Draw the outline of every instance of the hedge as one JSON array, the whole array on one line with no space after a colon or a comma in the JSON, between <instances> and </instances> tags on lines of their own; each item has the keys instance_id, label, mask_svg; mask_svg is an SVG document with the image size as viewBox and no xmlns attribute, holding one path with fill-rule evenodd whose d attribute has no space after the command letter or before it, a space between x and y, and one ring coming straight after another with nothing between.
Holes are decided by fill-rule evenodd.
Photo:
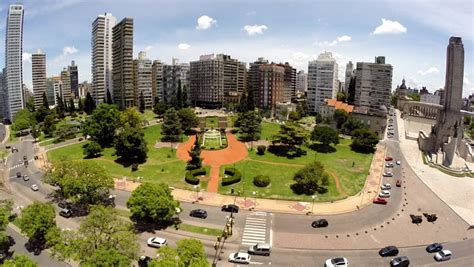
<instances>
[{"instance_id":1,"label":"hedge","mask_svg":"<svg viewBox=\"0 0 474 267\"><path fill-rule=\"evenodd\" d=\"M269 185L270 184L270 180L269 176L265 175L256 175L253 180L253 184L258 187L265 187Z\"/></svg>"},{"instance_id":2,"label":"hedge","mask_svg":"<svg viewBox=\"0 0 474 267\"><path fill-rule=\"evenodd\" d=\"M229 185L240 182L242 177L241 172L234 168L226 168L224 172L224 174L228 176L223 178L221 183L223 187L224 186Z\"/></svg>"},{"instance_id":3,"label":"hedge","mask_svg":"<svg viewBox=\"0 0 474 267\"><path fill-rule=\"evenodd\" d=\"M195 185L199 184L200 183L200 179L195 176L206 175L206 170L203 168L199 168L201 169L190 170L185 173L185 181L190 184Z\"/></svg>"}]
</instances>

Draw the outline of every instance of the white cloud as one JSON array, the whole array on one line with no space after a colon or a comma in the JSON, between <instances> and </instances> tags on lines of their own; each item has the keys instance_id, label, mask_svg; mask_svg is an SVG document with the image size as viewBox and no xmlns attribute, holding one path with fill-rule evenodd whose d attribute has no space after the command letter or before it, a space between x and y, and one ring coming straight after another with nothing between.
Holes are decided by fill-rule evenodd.
<instances>
[{"instance_id":1,"label":"white cloud","mask_svg":"<svg viewBox=\"0 0 474 267\"><path fill-rule=\"evenodd\" d=\"M376 29L371 33L375 35L384 34L398 34L405 33L407 32L407 28L397 21L393 21L382 18L382 24L377 27L376 28Z\"/></svg>"},{"instance_id":2,"label":"white cloud","mask_svg":"<svg viewBox=\"0 0 474 267\"><path fill-rule=\"evenodd\" d=\"M32 54L30 53L26 53L25 51L22 55L22 59L23 63L31 63Z\"/></svg>"},{"instance_id":3,"label":"white cloud","mask_svg":"<svg viewBox=\"0 0 474 267\"><path fill-rule=\"evenodd\" d=\"M189 44L185 43L180 43L179 45L178 43L178 48L181 50L186 50L190 48L191 46Z\"/></svg>"},{"instance_id":4,"label":"white cloud","mask_svg":"<svg viewBox=\"0 0 474 267\"><path fill-rule=\"evenodd\" d=\"M422 76L424 76L428 74L432 74L439 73L439 70L435 67L431 67L427 69L426 71L420 70L419 69L417 73Z\"/></svg>"},{"instance_id":5,"label":"white cloud","mask_svg":"<svg viewBox=\"0 0 474 267\"><path fill-rule=\"evenodd\" d=\"M340 42L351 41L352 37L351 39L351 36L346 35L342 35L342 36L337 37L337 41Z\"/></svg>"},{"instance_id":6,"label":"white cloud","mask_svg":"<svg viewBox=\"0 0 474 267\"><path fill-rule=\"evenodd\" d=\"M153 46L149 45L150 46L146 46L144 50L147 52L154 48Z\"/></svg>"},{"instance_id":7,"label":"white cloud","mask_svg":"<svg viewBox=\"0 0 474 267\"><path fill-rule=\"evenodd\" d=\"M205 30L211 27L218 22L216 20L206 15L203 15L197 19L197 24L196 29L201 30Z\"/></svg>"},{"instance_id":8,"label":"white cloud","mask_svg":"<svg viewBox=\"0 0 474 267\"><path fill-rule=\"evenodd\" d=\"M256 25L245 25L243 29L247 32L248 35L251 36L259 34L263 34L264 31L268 29L269 28L265 25L258 25L254 24Z\"/></svg>"},{"instance_id":9,"label":"white cloud","mask_svg":"<svg viewBox=\"0 0 474 267\"><path fill-rule=\"evenodd\" d=\"M65 46L63 49L63 55L65 56L74 54L78 52L78 50L73 46Z\"/></svg>"}]
</instances>

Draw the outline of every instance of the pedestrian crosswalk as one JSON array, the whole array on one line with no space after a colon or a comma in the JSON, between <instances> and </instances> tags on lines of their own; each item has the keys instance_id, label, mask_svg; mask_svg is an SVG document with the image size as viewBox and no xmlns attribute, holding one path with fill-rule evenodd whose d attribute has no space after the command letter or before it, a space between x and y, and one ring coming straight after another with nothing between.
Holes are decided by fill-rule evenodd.
<instances>
[{"instance_id":1,"label":"pedestrian crosswalk","mask_svg":"<svg viewBox=\"0 0 474 267\"><path fill-rule=\"evenodd\" d=\"M12 170L20 167L24 165L24 164L23 160L22 162L13 166L8 169L11 170ZM30 163L34 161L34 159L30 159L26 162Z\"/></svg>"},{"instance_id":2,"label":"pedestrian crosswalk","mask_svg":"<svg viewBox=\"0 0 474 267\"><path fill-rule=\"evenodd\" d=\"M248 215L246 219L242 237L241 245L253 245L257 243L267 243L267 212L255 212Z\"/></svg>"}]
</instances>

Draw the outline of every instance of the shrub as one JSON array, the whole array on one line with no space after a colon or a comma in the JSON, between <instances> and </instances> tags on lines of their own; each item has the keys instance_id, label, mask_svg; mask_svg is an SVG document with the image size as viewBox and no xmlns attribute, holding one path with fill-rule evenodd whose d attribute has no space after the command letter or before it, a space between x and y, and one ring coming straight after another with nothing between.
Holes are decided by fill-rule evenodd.
<instances>
[{"instance_id":1,"label":"shrub","mask_svg":"<svg viewBox=\"0 0 474 267\"><path fill-rule=\"evenodd\" d=\"M224 186L229 185L240 182L242 177L241 176L241 172L234 168L226 168L224 172L224 174L228 176L223 178L221 183L223 187Z\"/></svg>"},{"instance_id":2,"label":"shrub","mask_svg":"<svg viewBox=\"0 0 474 267\"><path fill-rule=\"evenodd\" d=\"M266 146L262 145L258 145L257 148L257 154L260 155L264 155L264 154L266 150Z\"/></svg>"},{"instance_id":3,"label":"shrub","mask_svg":"<svg viewBox=\"0 0 474 267\"><path fill-rule=\"evenodd\" d=\"M255 186L260 187L265 187L269 185L270 184L270 180L269 176L265 175L258 175L254 177L253 182Z\"/></svg>"},{"instance_id":4,"label":"shrub","mask_svg":"<svg viewBox=\"0 0 474 267\"><path fill-rule=\"evenodd\" d=\"M190 170L185 173L185 181L190 184L195 185L199 184L200 183L200 179L196 177L202 175L206 175L206 170L203 168L199 168L201 169Z\"/></svg>"},{"instance_id":5,"label":"shrub","mask_svg":"<svg viewBox=\"0 0 474 267\"><path fill-rule=\"evenodd\" d=\"M138 170L138 168L139 164L137 163L133 163L131 169L133 172Z\"/></svg>"}]
</instances>

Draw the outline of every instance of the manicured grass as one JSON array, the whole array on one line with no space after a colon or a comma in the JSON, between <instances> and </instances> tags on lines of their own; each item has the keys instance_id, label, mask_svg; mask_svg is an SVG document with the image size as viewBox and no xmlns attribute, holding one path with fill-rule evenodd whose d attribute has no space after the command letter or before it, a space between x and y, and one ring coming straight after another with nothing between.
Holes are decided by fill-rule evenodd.
<instances>
[{"instance_id":1,"label":"manicured grass","mask_svg":"<svg viewBox=\"0 0 474 267\"><path fill-rule=\"evenodd\" d=\"M218 128L218 117L214 116L210 117L206 117L206 126L204 127L209 128Z\"/></svg>"},{"instance_id":2,"label":"manicured grass","mask_svg":"<svg viewBox=\"0 0 474 267\"><path fill-rule=\"evenodd\" d=\"M178 225L179 230L195 233L213 236L219 236L221 235L223 230L221 229L210 228L198 226L182 223Z\"/></svg>"},{"instance_id":3,"label":"manicured grass","mask_svg":"<svg viewBox=\"0 0 474 267\"><path fill-rule=\"evenodd\" d=\"M48 139L39 143L40 146L47 146L53 144L54 140L54 138L49 138L51 139Z\"/></svg>"},{"instance_id":4,"label":"manicured grass","mask_svg":"<svg viewBox=\"0 0 474 267\"><path fill-rule=\"evenodd\" d=\"M216 150L221 148L220 145L220 138L207 138L206 137L204 146L206 150Z\"/></svg>"},{"instance_id":5,"label":"manicured grass","mask_svg":"<svg viewBox=\"0 0 474 267\"><path fill-rule=\"evenodd\" d=\"M272 140L272 136L278 133L280 128L280 125L275 123L266 122L262 122L261 124L262 128L260 139L263 140L271 141Z\"/></svg>"},{"instance_id":6,"label":"manicured grass","mask_svg":"<svg viewBox=\"0 0 474 267\"><path fill-rule=\"evenodd\" d=\"M141 115L142 119L143 119L147 121L152 121L157 119L157 115L151 110L145 110L143 114L142 112Z\"/></svg>"}]
</instances>

